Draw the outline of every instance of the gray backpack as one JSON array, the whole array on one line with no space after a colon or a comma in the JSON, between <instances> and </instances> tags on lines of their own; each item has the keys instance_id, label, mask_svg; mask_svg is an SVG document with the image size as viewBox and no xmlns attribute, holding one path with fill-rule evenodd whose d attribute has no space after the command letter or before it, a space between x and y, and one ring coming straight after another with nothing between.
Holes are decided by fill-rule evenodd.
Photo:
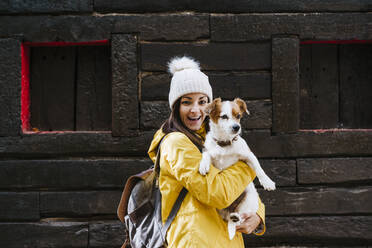
<instances>
[{"instance_id":1,"label":"gray backpack","mask_svg":"<svg viewBox=\"0 0 372 248\"><path fill-rule=\"evenodd\" d=\"M125 223L126 231L126 240L122 247L143 248L156 248L167 247L166 238L166 234L169 227L176 215L181 205L183 200L187 193L187 189L183 188L178 197L164 225L162 225L161 210L161 194L157 183L160 170L159 162L160 158L160 143L158 149L157 156L154 168L151 168L136 175L132 176L127 180L117 211L118 216L121 221Z\"/></svg>"}]
</instances>

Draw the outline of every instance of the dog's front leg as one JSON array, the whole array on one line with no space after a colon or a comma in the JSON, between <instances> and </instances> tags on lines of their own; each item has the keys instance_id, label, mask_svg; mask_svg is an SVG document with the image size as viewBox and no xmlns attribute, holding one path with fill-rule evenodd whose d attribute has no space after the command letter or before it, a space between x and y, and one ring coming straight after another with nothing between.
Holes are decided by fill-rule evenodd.
<instances>
[{"instance_id":1,"label":"dog's front leg","mask_svg":"<svg viewBox=\"0 0 372 248\"><path fill-rule=\"evenodd\" d=\"M199 170L200 174L205 175L209 172L210 168L211 160L211 155L207 152L209 151L203 151L202 155L202 159L199 166Z\"/></svg>"},{"instance_id":2,"label":"dog's front leg","mask_svg":"<svg viewBox=\"0 0 372 248\"><path fill-rule=\"evenodd\" d=\"M266 190L274 190L276 189L275 182L272 181L266 174L263 170L259 163L258 159L256 157L252 152L248 152L246 155L245 153L242 159L244 161L248 163L251 167L255 171L260 183L264 188Z\"/></svg>"}]
</instances>

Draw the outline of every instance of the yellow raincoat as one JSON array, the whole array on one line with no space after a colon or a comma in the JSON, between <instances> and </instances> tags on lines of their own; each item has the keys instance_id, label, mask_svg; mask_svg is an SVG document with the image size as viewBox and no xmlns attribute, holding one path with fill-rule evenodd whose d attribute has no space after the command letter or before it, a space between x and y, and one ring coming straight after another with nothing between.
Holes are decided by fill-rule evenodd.
<instances>
[{"instance_id":1,"label":"yellow raincoat","mask_svg":"<svg viewBox=\"0 0 372 248\"><path fill-rule=\"evenodd\" d=\"M235 248L244 247L242 235L239 231L231 241L228 236L227 224L220 216L215 208L221 209L228 206L243 192L245 188L256 176L254 172L249 166L242 162L238 162L229 168L221 171L211 165L209 173L203 177L198 170L202 155L199 150L183 133L178 132L174 132L167 135L164 139L161 145L160 172L159 185L162 196L162 219L164 223L169 214L174 203L183 187L189 191L184 200L176 216L167 233L167 241L170 248L202 248L206 247L211 248ZM151 158L155 163L157 147L161 139L165 135L160 129L155 134L148 153ZM265 218L265 208L260 200L258 214L264 222ZM201 136L205 137L204 125L197 133ZM256 235L262 235L265 231L265 226L263 231Z\"/></svg>"}]
</instances>

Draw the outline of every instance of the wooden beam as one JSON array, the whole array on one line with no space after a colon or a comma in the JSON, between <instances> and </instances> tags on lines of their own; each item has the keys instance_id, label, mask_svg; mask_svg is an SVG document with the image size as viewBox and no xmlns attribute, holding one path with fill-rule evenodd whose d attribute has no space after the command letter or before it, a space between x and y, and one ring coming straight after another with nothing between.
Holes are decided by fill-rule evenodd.
<instances>
[{"instance_id":1,"label":"wooden beam","mask_svg":"<svg viewBox=\"0 0 372 248\"><path fill-rule=\"evenodd\" d=\"M283 133L296 132L299 128L299 39L295 36L282 36L273 38L272 43L272 89L273 111L273 122L272 131L275 133Z\"/></svg>"},{"instance_id":2,"label":"wooden beam","mask_svg":"<svg viewBox=\"0 0 372 248\"><path fill-rule=\"evenodd\" d=\"M134 35L126 34L112 34L112 41L111 53L112 63L112 136L131 136L136 135L139 125L138 79L137 56L137 40Z\"/></svg>"},{"instance_id":3,"label":"wooden beam","mask_svg":"<svg viewBox=\"0 0 372 248\"><path fill-rule=\"evenodd\" d=\"M15 39L0 39L0 118L0 136L18 136L21 130L21 43Z\"/></svg>"}]
</instances>

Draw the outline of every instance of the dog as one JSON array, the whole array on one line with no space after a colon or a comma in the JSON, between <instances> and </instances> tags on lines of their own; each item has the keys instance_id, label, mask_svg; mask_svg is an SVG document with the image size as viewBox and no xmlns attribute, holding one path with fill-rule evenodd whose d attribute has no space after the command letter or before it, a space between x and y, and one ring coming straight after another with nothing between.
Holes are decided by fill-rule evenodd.
<instances>
[{"instance_id":1,"label":"dog","mask_svg":"<svg viewBox=\"0 0 372 248\"><path fill-rule=\"evenodd\" d=\"M217 98L211 103L206 106L205 113L210 117L209 124L210 129L206 136L202 157L199 168L200 174L205 175L209 172L211 163L218 169L223 170L240 160L245 162L255 171L260 183L265 190L275 190L275 184L265 173L261 167L256 157L251 151L244 139L240 135L241 131L240 120L244 113L250 114L244 101L238 98L233 101L221 101L221 98ZM239 198L235 202L225 209L218 210L223 219L228 222L228 232L230 240L234 237L236 230L236 226L242 222L241 213L256 213L258 209L258 203L259 199L258 194L253 182L251 182Z\"/></svg>"}]
</instances>

